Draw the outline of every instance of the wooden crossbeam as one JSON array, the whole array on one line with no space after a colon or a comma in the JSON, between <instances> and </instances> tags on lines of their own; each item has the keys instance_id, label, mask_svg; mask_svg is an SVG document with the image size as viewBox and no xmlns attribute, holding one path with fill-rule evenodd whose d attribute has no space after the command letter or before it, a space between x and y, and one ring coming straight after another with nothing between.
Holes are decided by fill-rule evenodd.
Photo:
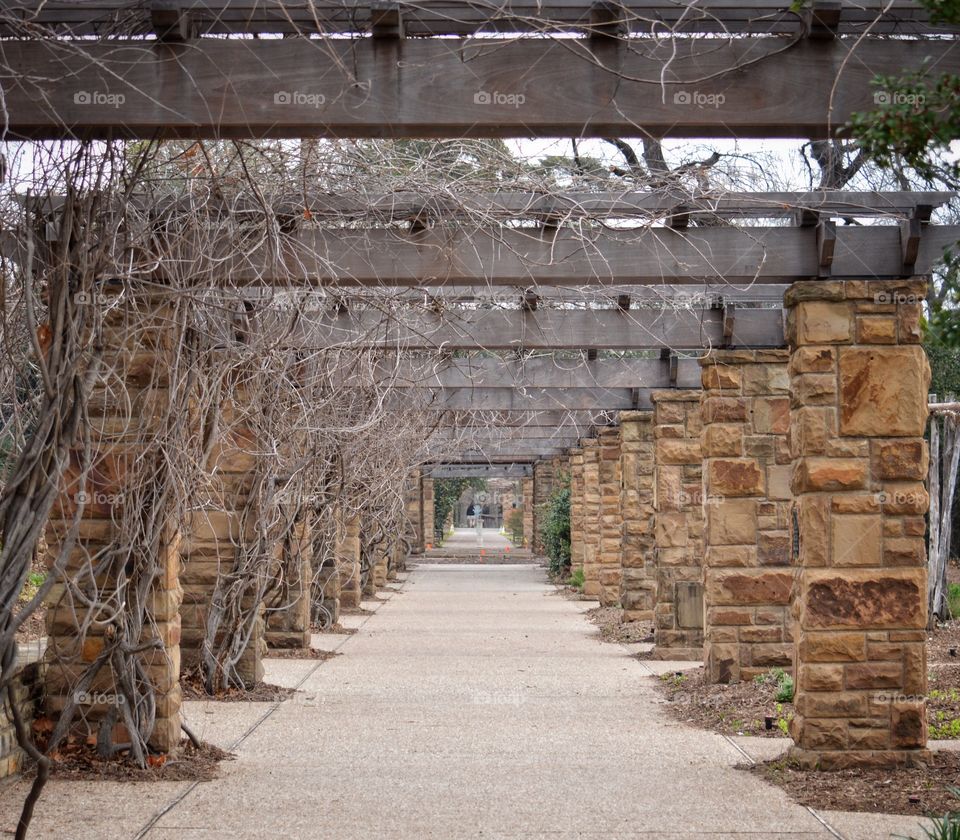
<instances>
[{"instance_id":1,"label":"wooden crossbeam","mask_svg":"<svg viewBox=\"0 0 960 840\"><path fill-rule=\"evenodd\" d=\"M519 362L487 357L451 360L426 371L422 363L401 360L397 367L388 362L383 365L383 376L388 378L392 386L400 388L454 389L515 388L519 390L557 388L563 389L644 388L700 388L700 363L694 358L679 359L672 353L666 365L658 359L599 359L592 361L544 357L530 358Z\"/></svg>"},{"instance_id":2,"label":"wooden crossbeam","mask_svg":"<svg viewBox=\"0 0 960 840\"><path fill-rule=\"evenodd\" d=\"M821 269L816 227L703 227L678 231L659 226L632 231L607 231L588 238L563 228L557 230L500 228L484 230L456 227L431 229L415 235L392 230L304 231L283 241L281 257L267 248L239 254L233 243L207 243L196 258L201 267L206 260L233 283L250 285L431 286L450 284L523 285L533 284L581 286L602 283L656 285L720 282L743 285L754 283L784 283L817 278ZM904 275L900 231L894 225L837 227L831 267L833 278L898 278ZM942 258L943 250L960 239L960 226L926 225L911 273L926 274Z\"/></svg>"},{"instance_id":3,"label":"wooden crossbeam","mask_svg":"<svg viewBox=\"0 0 960 840\"><path fill-rule=\"evenodd\" d=\"M418 408L425 410L487 411L590 410L649 410L653 407L649 397L651 389L611 388L576 388L572 389L554 388L533 388L522 390L509 387L497 388L453 388L435 392L430 403L417 403ZM385 396L385 403L389 406L402 407L409 397L401 393L391 392Z\"/></svg>"},{"instance_id":4,"label":"wooden crossbeam","mask_svg":"<svg viewBox=\"0 0 960 840\"><path fill-rule=\"evenodd\" d=\"M182 43L129 40L90 41L10 40L2 44L7 75L4 92L8 137L42 139L78 137L189 138L635 136L639 125L647 135L683 137L830 137L843 127L853 112L874 110L874 75L898 75L932 66L942 73L960 73L960 53L951 41L803 39L791 44L780 38L650 40L566 39L473 40L376 38L311 40L311 39L197 39Z\"/></svg>"},{"instance_id":5,"label":"wooden crossbeam","mask_svg":"<svg viewBox=\"0 0 960 840\"><path fill-rule=\"evenodd\" d=\"M697 311L541 310L534 312L479 310L443 314L432 312L409 313L400 321L373 310L277 318L260 317L257 331L266 336L276 335L287 346L310 350L342 345L405 349L486 350L576 350L587 346L603 350L682 349L723 346L779 347L785 344L781 309L743 309L738 311L734 331L725 337L722 310Z\"/></svg>"},{"instance_id":6,"label":"wooden crossbeam","mask_svg":"<svg viewBox=\"0 0 960 840\"><path fill-rule=\"evenodd\" d=\"M493 478L521 478L533 475L533 466L530 462L536 459L532 456L525 462L515 463L511 460L504 463L496 463L488 460L477 463L448 463L424 466L423 473L425 477L438 478L461 478L470 477Z\"/></svg>"},{"instance_id":7,"label":"wooden crossbeam","mask_svg":"<svg viewBox=\"0 0 960 840\"><path fill-rule=\"evenodd\" d=\"M414 36L536 32L558 28L590 34L598 21L590 14L595 5L591 0L498 0L494 4L453 0L405 0L395 5L403 12L406 34ZM188 0L204 34L264 33L317 35L373 32L378 4L366 0ZM802 34L809 27L808 16L795 12L782 0L700 0L695 5L667 0L622 0L607 4L622 28L634 33L667 32ZM99 35L106 31L150 31L141 0L1 0L0 9L6 19L0 27L0 36L22 33L15 21L23 18L62 34ZM930 24L928 11L911 0L844 0L836 28L839 34L861 34L869 28L872 33L904 35L946 31L950 28Z\"/></svg>"}]
</instances>

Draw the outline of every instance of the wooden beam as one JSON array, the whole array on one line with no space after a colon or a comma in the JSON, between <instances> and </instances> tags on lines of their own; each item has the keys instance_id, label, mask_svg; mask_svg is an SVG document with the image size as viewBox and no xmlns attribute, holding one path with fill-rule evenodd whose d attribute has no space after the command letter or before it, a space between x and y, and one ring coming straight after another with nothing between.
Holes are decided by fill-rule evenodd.
<instances>
[{"instance_id":1,"label":"wooden beam","mask_svg":"<svg viewBox=\"0 0 960 840\"><path fill-rule=\"evenodd\" d=\"M431 402L415 403L420 410L491 411L590 410L651 410L650 389L612 388L583 388L565 389L559 388L518 390L513 388L477 388L447 389L433 393ZM410 405L410 396L391 391L384 397L385 405L391 408L402 408Z\"/></svg>"},{"instance_id":2,"label":"wooden beam","mask_svg":"<svg viewBox=\"0 0 960 840\"><path fill-rule=\"evenodd\" d=\"M450 360L429 368L422 362L402 360L395 365L389 361L382 363L377 372L391 387L445 389L468 388L497 388L512 387L520 390L554 388L666 388L670 387L699 388L701 382L699 362L694 358L679 359L671 353L668 367L658 359L639 359L627 358L580 360L550 357L535 357L517 361L486 357ZM348 386L354 378L347 374L342 382Z\"/></svg>"},{"instance_id":3,"label":"wooden beam","mask_svg":"<svg viewBox=\"0 0 960 840\"><path fill-rule=\"evenodd\" d=\"M530 457L527 463L520 462L516 463L511 461L499 463L488 461L469 463L447 463L431 465L426 465L423 469L424 476L434 478L461 478L470 477L493 478L521 478L533 475L533 466L530 462L536 459Z\"/></svg>"},{"instance_id":4,"label":"wooden beam","mask_svg":"<svg viewBox=\"0 0 960 840\"><path fill-rule=\"evenodd\" d=\"M607 283L652 285L723 282L739 285L781 283L818 278L820 270L816 227L704 227L678 231L660 226L633 231L610 231L587 238L563 227L559 230L457 227L426 230L418 234L380 229L369 230L305 231L283 240L281 257L266 248L238 254L233 242L209 243L197 248L198 269L208 265L233 283L250 285L433 286L452 284L522 285L593 285ZM903 271L900 232L895 225L838 227L832 266L833 278L900 278ZM913 271L925 275L942 257L944 248L960 240L960 225L926 225Z\"/></svg>"},{"instance_id":5,"label":"wooden beam","mask_svg":"<svg viewBox=\"0 0 960 840\"><path fill-rule=\"evenodd\" d=\"M844 126L853 112L874 110L872 78L934 67L941 73L960 73L960 53L951 41L804 39L791 43L781 38L643 40L585 39L309 39L195 39L183 44L120 39L103 41L9 40L2 45L7 76L4 91L8 138L54 139L80 137L189 138L637 136L639 128L654 137L831 137Z\"/></svg>"},{"instance_id":6,"label":"wooden beam","mask_svg":"<svg viewBox=\"0 0 960 840\"><path fill-rule=\"evenodd\" d=\"M499 0L495 3L464 2L460 0L408 0L402 4L409 36L539 32L564 29L570 32L589 32L592 0ZM374 11L369 0L190 0L190 8L198 17L203 34L219 35L241 33L298 34L306 36L369 33L373 27ZM781 0L700 0L694 5L668 0L616 0L624 30L645 35L651 31L687 33L751 33L800 35L810 26L806 19ZM119 23L126 24L127 31L145 31L144 4L125 0L1 0L0 9L6 13L0 20L0 36L15 36L24 33L16 21L27 20L33 28L44 26L56 34L96 35L116 30ZM912 0L842 0L843 15L838 22L838 34L859 35L868 30L875 34L911 35L949 31L952 27L930 24L928 11Z\"/></svg>"},{"instance_id":7,"label":"wooden beam","mask_svg":"<svg viewBox=\"0 0 960 840\"><path fill-rule=\"evenodd\" d=\"M370 309L328 315L308 313L272 318L266 313L259 317L257 334L277 337L278 343L307 350L340 346L367 346L387 349L502 350L576 350L588 345L601 350L690 349L719 346L724 343L724 320L722 310L693 311L543 310L532 312L485 310L439 313L426 311L405 313L402 321ZM742 309L738 311L735 328L726 343L746 347L781 347L784 343L781 309Z\"/></svg>"}]
</instances>

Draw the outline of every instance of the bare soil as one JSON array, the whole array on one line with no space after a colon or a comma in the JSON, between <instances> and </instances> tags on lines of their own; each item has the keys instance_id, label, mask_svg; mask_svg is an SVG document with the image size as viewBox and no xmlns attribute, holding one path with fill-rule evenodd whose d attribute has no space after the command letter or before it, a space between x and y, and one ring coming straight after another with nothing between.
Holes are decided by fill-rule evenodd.
<instances>
[{"instance_id":1,"label":"bare soil","mask_svg":"<svg viewBox=\"0 0 960 840\"><path fill-rule=\"evenodd\" d=\"M262 682L250 689L231 688L211 695L206 692L202 677L197 670L183 673L181 679L181 686L184 700L211 700L219 702L273 702L285 699L296 693L295 689L278 686Z\"/></svg>"},{"instance_id":2,"label":"bare soil","mask_svg":"<svg viewBox=\"0 0 960 840\"><path fill-rule=\"evenodd\" d=\"M653 642L652 628L648 622L622 622L622 610L618 607L596 607L584 613L591 622L599 628L601 640L606 642L623 643Z\"/></svg>"},{"instance_id":3,"label":"bare soil","mask_svg":"<svg viewBox=\"0 0 960 840\"><path fill-rule=\"evenodd\" d=\"M219 762L233 759L234 755L208 743L202 743L198 750L189 740L185 740L176 754L148 756L148 768L141 768L134 764L128 752L122 753L114 760L98 758L94 748L84 744L78 747L68 746L57 754L58 758L51 768L51 777L74 781L91 780L95 781L136 782L154 781L159 782L208 781L219 777Z\"/></svg>"},{"instance_id":4,"label":"bare soil","mask_svg":"<svg viewBox=\"0 0 960 840\"><path fill-rule=\"evenodd\" d=\"M319 660L325 661L341 654L337 652L316 649L312 648L284 648L270 649L266 658L279 659L296 659Z\"/></svg>"},{"instance_id":5,"label":"bare soil","mask_svg":"<svg viewBox=\"0 0 960 840\"><path fill-rule=\"evenodd\" d=\"M862 768L828 772L803 769L787 757L754 765L739 765L739 769L750 772L783 789L794 801L817 809L915 815L919 818L927 816L942 816L957 809L960 803L946 788L960 785L960 753L952 751L934 752L931 762L926 767L888 769Z\"/></svg>"},{"instance_id":6,"label":"bare soil","mask_svg":"<svg viewBox=\"0 0 960 840\"><path fill-rule=\"evenodd\" d=\"M729 685L704 683L704 667L692 670L662 675L657 682L658 690L666 700L665 708L674 718L695 727L706 729L728 735L746 735L779 738L789 737L786 728L795 711L792 702L776 701L778 686L772 675L761 681L747 681Z\"/></svg>"}]
</instances>

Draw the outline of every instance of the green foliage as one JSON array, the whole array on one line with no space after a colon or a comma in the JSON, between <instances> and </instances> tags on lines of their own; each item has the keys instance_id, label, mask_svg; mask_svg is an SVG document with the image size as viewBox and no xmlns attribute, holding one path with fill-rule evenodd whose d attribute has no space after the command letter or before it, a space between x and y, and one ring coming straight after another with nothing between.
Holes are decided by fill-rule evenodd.
<instances>
[{"instance_id":1,"label":"green foliage","mask_svg":"<svg viewBox=\"0 0 960 840\"><path fill-rule=\"evenodd\" d=\"M792 677L788 674L784 673L778 681L778 687L776 695L776 701L783 703L788 703L793 702L795 689Z\"/></svg>"},{"instance_id":2,"label":"green foliage","mask_svg":"<svg viewBox=\"0 0 960 840\"><path fill-rule=\"evenodd\" d=\"M948 586L947 596L951 617L957 618L960 617L960 584L951 582Z\"/></svg>"},{"instance_id":3,"label":"green foliage","mask_svg":"<svg viewBox=\"0 0 960 840\"><path fill-rule=\"evenodd\" d=\"M434 480L434 538L438 541L442 540L444 524L448 515L459 501L460 497L465 489L470 488L476 491L486 489L486 479L480 478L443 478Z\"/></svg>"},{"instance_id":4,"label":"green foliage","mask_svg":"<svg viewBox=\"0 0 960 840\"><path fill-rule=\"evenodd\" d=\"M921 826L923 833L922 837L905 837L898 835L899 840L960 840L960 812L954 811L933 820L929 827ZM947 789L950 794L956 798L960 798L960 789L949 785Z\"/></svg>"},{"instance_id":5,"label":"green foliage","mask_svg":"<svg viewBox=\"0 0 960 840\"><path fill-rule=\"evenodd\" d=\"M521 545L523 541L523 508L519 507L512 510L507 516L505 520L505 524L508 535L515 544Z\"/></svg>"},{"instance_id":6,"label":"green foliage","mask_svg":"<svg viewBox=\"0 0 960 840\"><path fill-rule=\"evenodd\" d=\"M570 487L566 485L558 488L540 508L541 537L545 552L550 561L550 570L557 575L570 566L571 558L570 509Z\"/></svg>"},{"instance_id":7,"label":"green foliage","mask_svg":"<svg viewBox=\"0 0 960 840\"><path fill-rule=\"evenodd\" d=\"M582 589L585 582L585 576L582 568L573 571L569 579L569 585L578 589Z\"/></svg>"},{"instance_id":8,"label":"green foliage","mask_svg":"<svg viewBox=\"0 0 960 840\"><path fill-rule=\"evenodd\" d=\"M46 574L41 572L30 572L21 591L19 598L20 603L27 603L35 596L46 578Z\"/></svg>"},{"instance_id":9,"label":"green foliage","mask_svg":"<svg viewBox=\"0 0 960 840\"><path fill-rule=\"evenodd\" d=\"M960 718L952 718L948 717L946 712L939 710L934 714L934 719L931 723L930 728L930 737L939 740L953 740L960 739Z\"/></svg>"}]
</instances>

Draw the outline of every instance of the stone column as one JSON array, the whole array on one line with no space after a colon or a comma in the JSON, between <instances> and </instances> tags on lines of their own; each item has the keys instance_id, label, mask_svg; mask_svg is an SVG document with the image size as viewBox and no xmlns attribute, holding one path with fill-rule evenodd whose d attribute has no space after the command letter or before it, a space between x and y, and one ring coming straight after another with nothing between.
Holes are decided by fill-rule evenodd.
<instances>
[{"instance_id":1,"label":"stone column","mask_svg":"<svg viewBox=\"0 0 960 840\"><path fill-rule=\"evenodd\" d=\"M63 585L55 585L47 597L46 629L48 637L43 670L43 703L48 714L55 719L70 701L80 706L73 723L80 737L96 736L112 705L78 695L77 683L109 645L116 625L108 619L115 609L118 584L128 586L130 573L122 556L108 563L108 553L123 537L123 518L130 515L129 506L147 504L138 493L152 463L160 461L160 450L152 440L167 429L157 428L157 421L180 397L169 389L167 353L177 345L177 316L170 304L132 295L114 300L104 319L107 344L100 370L124 372L125 400L118 395L116 379L96 382L86 407L90 421L92 462L83 482L81 451L71 451L63 479L63 492L51 510L44 536L50 555L56 556L67 537L78 506L83 504L83 513L65 572L88 595L103 605L101 612L88 617L88 607ZM158 640L160 647L140 653L140 661L156 695L156 720L148 744L160 752L174 751L181 741L181 622L179 613L183 594L180 579L181 524L158 510L140 509L145 521L154 515L159 521L153 582L147 595L142 636L128 640L131 645ZM118 691L109 664L103 663L84 695L112 696ZM130 740L122 723L115 725L113 742ZM94 583L88 573L92 557L101 569Z\"/></svg>"},{"instance_id":2,"label":"stone column","mask_svg":"<svg viewBox=\"0 0 960 840\"><path fill-rule=\"evenodd\" d=\"M339 512L337 518L335 554L340 586L340 605L345 608L359 608L362 598L360 572L360 515Z\"/></svg>"},{"instance_id":3,"label":"stone column","mask_svg":"<svg viewBox=\"0 0 960 840\"><path fill-rule=\"evenodd\" d=\"M600 541L600 517L599 442L595 437L581 440L581 446L583 453L583 510L582 514L583 528L583 565L584 577L583 594L595 598L600 598L600 565L599 561Z\"/></svg>"},{"instance_id":4,"label":"stone column","mask_svg":"<svg viewBox=\"0 0 960 840\"><path fill-rule=\"evenodd\" d=\"M622 574L620 599L624 621L654 621L656 599L656 547L655 534L653 412L628 411L620 413L621 446L620 457L620 472L621 476L620 505L622 518L621 559Z\"/></svg>"},{"instance_id":5,"label":"stone column","mask_svg":"<svg viewBox=\"0 0 960 840\"><path fill-rule=\"evenodd\" d=\"M569 449L570 479L571 484L570 495L571 546L571 572L583 572L584 564L584 530L583 515L584 503L583 498L584 492L583 469L584 465L583 452L580 448Z\"/></svg>"},{"instance_id":6,"label":"stone column","mask_svg":"<svg viewBox=\"0 0 960 840\"><path fill-rule=\"evenodd\" d=\"M422 519L421 524L422 541L424 550L428 550L434 548L435 534L435 508L434 479L423 477L420 482L421 498L420 506Z\"/></svg>"},{"instance_id":7,"label":"stone column","mask_svg":"<svg viewBox=\"0 0 960 840\"><path fill-rule=\"evenodd\" d=\"M621 558L622 531L623 523L620 506L621 483L620 474L620 427L604 428L599 435L600 448L599 469L600 491L600 528L599 565L600 601L603 606L619 606L622 575Z\"/></svg>"},{"instance_id":8,"label":"stone column","mask_svg":"<svg viewBox=\"0 0 960 840\"><path fill-rule=\"evenodd\" d=\"M793 578L790 553L791 459L787 440L790 407L788 366L789 350L721 350L701 359L703 392L702 411L706 527L705 578L706 629L705 634L706 679L711 682L733 682L750 679L772 667L792 668L793 651L789 607Z\"/></svg>"},{"instance_id":9,"label":"stone column","mask_svg":"<svg viewBox=\"0 0 960 840\"><path fill-rule=\"evenodd\" d=\"M791 727L797 758L829 769L854 765L901 765L927 758L925 630L927 619L927 585L925 532L927 449L923 439L928 413L929 366L921 345L920 319L925 283L906 281L829 281L795 283L787 293L791 388L791 443L799 550L795 610L797 621L797 712Z\"/></svg>"},{"instance_id":10,"label":"stone column","mask_svg":"<svg viewBox=\"0 0 960 840\"><path fill-rule=\"evenodd\" d=\"M313 537L308 517L304 516L301 520L295 523L283 546L282 578L276 590L268 596L266 607L266 641L269 647L280 648L309 648L311 639L310 621Z\"/></svg>"},{"instance_id":11,"label":"stone column","mask_svg":"<svg viewBox=\"0 0 960 840\"><path fill-rule=\"evenodd\" d=\"M534 528L534 501L535 487L534 478L530 476L521 479L521 493L523 501L523 547L533 550Z\"/></svg>"},{"instance_id":12,"label":"stone column","mask_svg":"<svg viewBox=\"0 0 960 840\"><path fill-rule=\"evenodd\" d=\"M411 553L418 554L424 550L424 542L422 528L423 517L421 500L421 474L419 470L415 470L405 483L405 513L412 540Z\"/></svg>"},{"instance_id":13,"label":"stone column","mask_svg":"<svg viewBox=\"0 0 960 840\"><path fill-rule=\"evenodd\" d=\"M694 660L702 658L704 617L703 592L704 521L702 499L702 475L700 390L664 390L651 393L654 406L656 542L657 546L657 594L654 657L662 659Z\"/></svg>"}]
</instances>

